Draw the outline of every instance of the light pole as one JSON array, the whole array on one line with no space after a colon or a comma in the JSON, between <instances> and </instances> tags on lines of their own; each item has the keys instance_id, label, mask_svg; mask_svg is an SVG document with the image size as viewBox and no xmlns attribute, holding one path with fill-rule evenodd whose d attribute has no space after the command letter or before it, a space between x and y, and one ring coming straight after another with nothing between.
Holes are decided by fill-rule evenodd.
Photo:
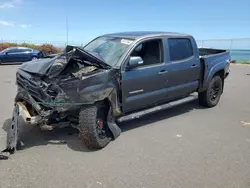
<instances>
[{"instance_id":1,"label":"light pole","mask_svg":"<svg viewBox=\"0 0 250 188\"><path fill-rule=\"evenodd\" d=\"M68 45L68 16L66 14L66 45Z\"/></svg>"}]
</instances>

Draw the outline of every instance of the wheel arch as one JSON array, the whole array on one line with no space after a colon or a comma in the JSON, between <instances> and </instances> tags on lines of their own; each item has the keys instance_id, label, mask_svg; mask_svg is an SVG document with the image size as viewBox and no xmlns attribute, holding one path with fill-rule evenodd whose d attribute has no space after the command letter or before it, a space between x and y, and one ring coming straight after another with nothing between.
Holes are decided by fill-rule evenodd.
<instances>
[{"instance_id":1,"label":"wheel arch","mask_svg":"<svg viewBox=\"0 0 250 188\"><path fill-rule=\"evenodd\" d=\"M121 132L121 130L117 125L115 121L116 120L116 116L120 115L121 113L120 109L118 105L118 100L116 99L112 99L112 97L108 96L110 97L105 98L104 100L95 102L95 105L99 106L104 105L110 107L107 109L109 109L107 113L107 123L108 127L111 132L112 136L112 139L115 139L120 136Z\"/></svg>"},{"instance_id":2,"label":"wheel arch","mask_svg":"<svg viewBox=\"0 0 250 188\"><path fill-rule=\"evenodd\" d=\"M219 76L221 78L222 82L222 94L224 90L224 82L225 70L223 69L218 71L211 77L214 78L215 76Z\"/></svg>"},{"instance_id":3,"label":"wheel arch","mask_svg":"<svg viewBox=\"0 0 250 188\"><path fill-rule=\"evenodd\" d=\"M223 84L223 89L224 87L224 82L225 72L224 68L222 69L220 69L211 71L207 77L207 78L202 85L202 87L200 87L199 92L201 92L205 91L208 87L208 86L212 79L216 76L220 76L222 80Z\"/></svg>"}]
</instances>

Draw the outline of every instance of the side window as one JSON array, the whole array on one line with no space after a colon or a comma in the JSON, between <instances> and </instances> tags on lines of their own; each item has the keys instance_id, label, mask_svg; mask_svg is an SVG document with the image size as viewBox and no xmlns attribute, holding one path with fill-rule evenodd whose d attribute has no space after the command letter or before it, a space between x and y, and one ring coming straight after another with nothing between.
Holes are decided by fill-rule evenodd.
<instances>
[{"instance_id":1,"label":"side window","mask_svg":"<svg viewBox=\"0 0 250 188\"><path fill-rule=\"evenodd\" d=\"M139 44L134 50L134 51L139 52L140 52L142 48L142 44Z\"/></svg>"},{"instance_id":2,"label":"side window","mask_svg":"<svg viewBox=\"0 0 250 188\"><path fill-rule=\"evenodd\" d=\"M22 53L23 52L31 52L33 50L29 49L23 49Z\"/></svg>"},{"instance_id":3,"label":"side window","mask_svg":"<svg viewBox=\"0 0 250 188\"><path fill-rule=\"evenodd\" d=\"M30 52L30 50L28 49L18 49L18 52L22 53L26 52Z\"/></svg>"},{"instance_id":4,"label":"side window","mask_svg":"<svg viewBox=\"0 0 250 188\"><path fill-rule=\"evenodd\" d=\"M15 53L19 51L16 49L11 49L7 51L9 52L7 53Z\"/></svg>"},{"instance_id":5,"label":"side window","mask_svg":"<svg viewBox=\"0 0 250 188\"><path fill-rule=\"evenodd\" d=\"M133 51L130 56L140 56L143 60L144 64L140 66L145 66L154 64L158 64L163 62L163 53L162 40L160 39L155 39L157 40L152 40L140 43L140 44L136 46L136 47Z\"/></svg>"},{"instance_id":6,"label":"side window","mask_svg":"<svg viewBox=\"0 0 250 188\"><path fill-rule=\"evenodd\" d=\"M170 56L170 60L172 61L176 61L186 59L192 56L193 56L193 50L191 42L189 39L181 38L172 38L168 39L168 40Z\"/></svg>"}]
</instances>

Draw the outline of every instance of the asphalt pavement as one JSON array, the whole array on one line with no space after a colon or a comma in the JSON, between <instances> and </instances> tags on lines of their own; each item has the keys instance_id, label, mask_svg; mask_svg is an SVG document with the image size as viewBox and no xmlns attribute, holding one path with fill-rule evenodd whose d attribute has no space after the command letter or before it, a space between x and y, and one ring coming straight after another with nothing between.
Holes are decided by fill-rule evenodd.
<instances>
[{"instance_id":1,"label":"asphalt pavement","mask_svg":"<svg viewBox=\"0 0 250 188\"><path fill-rule=\"evenodd\" d=\"M17 152L8 160L0 160L0 188L73 188L109 188L113 187L122 188L221 188L250 188L250 74L250 66L245 65L232 65L231 73L226 81L224 93L218 106L209 109L203 108L196 101L136 120L120 124L123 133L117 140L113 141L104 149L97 151L89 151L77 136L73 129L62 129L49 132L42 132L36 127L28 126L21 135L26 146L23 150ZM10 122L13 106L13 100L16 93L15 78L16 65L0 66L0 123L3 127L0 131L0 148L4 149L6 140L6 127Z\"/></svg>"}]
</instances>

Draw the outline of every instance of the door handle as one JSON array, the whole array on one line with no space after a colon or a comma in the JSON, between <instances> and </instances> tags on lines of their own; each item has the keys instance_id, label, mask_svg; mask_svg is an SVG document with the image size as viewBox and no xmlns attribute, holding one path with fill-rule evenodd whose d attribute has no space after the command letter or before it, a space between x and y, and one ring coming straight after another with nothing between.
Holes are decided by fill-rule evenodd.
<instances>
[{"instance_id":1,"label":"door handle","mask_svg":"<svg viewBox=\"0 0 250 188\"><path fill-rule=\"evenodd\" d=\"M198 65L194 64L190 67L193 68L198 67L196 66Z\"/></svg>"},{"instance_id":2,"label":"door handle","mask_svg":"<svg viewBox=\"0 0 250 188\"><path fill-rule=\"evenodd\" d=\"M161 70L158 74L165 74L169 72L165 70Z\"/></svg>"}]
</instances>

